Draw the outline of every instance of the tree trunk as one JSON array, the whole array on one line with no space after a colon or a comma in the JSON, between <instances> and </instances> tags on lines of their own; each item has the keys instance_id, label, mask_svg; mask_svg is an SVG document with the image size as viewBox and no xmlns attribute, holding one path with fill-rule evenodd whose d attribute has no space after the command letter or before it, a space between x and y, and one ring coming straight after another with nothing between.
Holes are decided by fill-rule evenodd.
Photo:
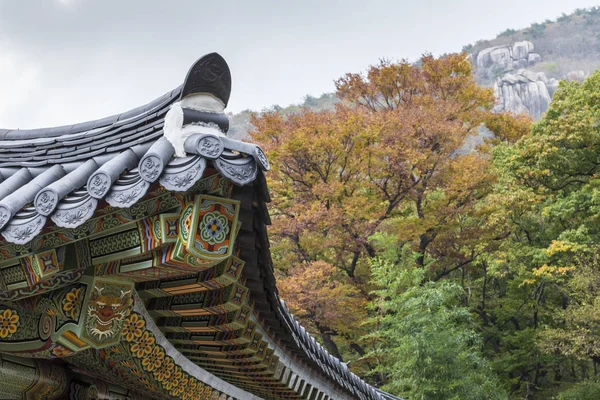
<instances>
[{"instance_id":1,"label":"tree trunk","mask_svg":"<svg viewBox=\"0 0 600 400\"><path fill-rule=\"evenodd\" d=\"M336 344L333 340L331 334L332 331L328 327L320 325L321 324L315 323L316 326L323 340L325 346L329 353L343 362L343 359L338 348Z\"/></svg>"}]
</instances>

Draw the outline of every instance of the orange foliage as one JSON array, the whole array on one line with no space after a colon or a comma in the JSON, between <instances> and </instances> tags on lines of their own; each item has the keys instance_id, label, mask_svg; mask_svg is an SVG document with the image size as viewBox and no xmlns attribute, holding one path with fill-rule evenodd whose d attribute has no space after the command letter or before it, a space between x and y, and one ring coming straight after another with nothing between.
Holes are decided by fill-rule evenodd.
<instances>
[{"instance_id":1,"label":"orange foliage","mask_svg":"<svg viewBox=\"0 0 600 400\"><path fill-rule=\"evenodd\" d=\"M301 264L291 269L289 276L279 281L278 286L281 292L282 298L286 300L297 317L309 320L318 327L320 331L326 330L341 334L349 334L357 328L366 317L365 307L366 302L360 291L341 274L337 268L323 261L317 261L305 264Z\"/></svg>"},{"instance_id":2,"label":"orange foliage","mask_svg":"<svg viewBox=\"0 0 600 400\"><path fill-rule=\"evenodd\" d=\"M504 113L500 114L495 114L489 114L485 121L485 124L487 128L496 133L496 141L501 140L509 143L513 143L515 142L526 134L530 132L533 121L530 116L523 114Z\"/></svg>"},{"instance_id":3,"label":"orange foliage","mask_svg":"<svg viewBox=\"0 0 600 400\"><path fill-rule=\"evenodd\" d=\"M316 112L307 109L292 115L269 112L253 116L253 140L262 146L274 167L267 176L273 199L271 209L273 224L270 230L276 267L292 274L283 280L283 298L315 322L335 326L345 318L350 318L342 305L348 298L334 295L339 290L347 292L352 284L362 290L369 276L367 257L375 256L377 251L369 239L377 232L393 234L402 242L411 244L421 256L417 262L423 268L427 256L444 262L430 264L437 278L469 264L476 258L485 237L482 208L477 203L490 188L495 179L488 167L489 156L464 151L465 140L476 133L482 122L495 121L493 129L502 131L512 129L512 133L499 132L509 138L519 135L523 124L509 115L491 118L492 90L477 86L472 76L472 66L464 54L455 54L438 59L428 55L422 57L418 67L407 62L394 63L383 61L368 70L367 75L347 74L336 82L337 94L343 101L335 110ZM339 280L336 270L344 271L349 281L335 283L311 276L329 271ZM357 302L352 310L361 309Z\"/></svg>"}]
</instances>

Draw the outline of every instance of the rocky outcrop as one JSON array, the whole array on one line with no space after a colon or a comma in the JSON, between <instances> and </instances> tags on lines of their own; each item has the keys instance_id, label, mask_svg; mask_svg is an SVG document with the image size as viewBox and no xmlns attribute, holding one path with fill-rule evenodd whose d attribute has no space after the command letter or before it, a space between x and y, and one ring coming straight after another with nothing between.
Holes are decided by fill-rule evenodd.
<instances>
[{"instance_id":1,"label":"rocky outcrop","mask_svg":"<svg viewBox=\"0 0 600 400\"><path fill-rule=\"evenodd\" d=\"M541 61L541 57L539 54L535 53L530 53L528 56L528 65L533 65L538 63Z\"/></svg>"},{"instance_id":2,"label":"rocky outcrop","mask_svg":"<svg viewBox=\"0 0 600 400\"><path fill-rule=\"evenodd\" d=\"M552 95L558 86L558 82L554 79L549 80L544 73L536 73L527 69L541 61L541 56L534 52L534 43L527 41L523 41L509 45L497 46L484 49L472 57L473 64L477 67L477 74L491 80L496 79L494 83L494 89L497 100L494 110L498 112L510 111L516 113L527 113L537 120L545 112L549 105Z\"/></svg>"},{"instance_id":3,"label":"rocky outcrop","mask_svg":"<svg viewBox=\"0 0 600 400\"><path fill-rule=\"evenodd\" d=\"M554 78L548 79L544 73L531 71L527 68L541 62L541 56L534 52L534 44L528 41L523 41L509 45L499 46L483 49L477 54L470 55L472 63L477 69L476 76L483 77L484 82L495 79L494 88L497 101L494 111L499 112L510 111L514 113L527 113L537 120L548 109L551 99L558 87L559 81ZM587 76L585 72L580 70L570 72L561 78L571 82L583 82Z\"/></svg>"},{"instance_id":4,"label":"rocky outcrop","mask_svg":"<svg viewBox=\"0 0 600 400\"><path fill-rule=\"evenodd\" d=\"M520 70L506 74L502 77L498 78L494 84L494 90L497 101L494 111L500 112L509 111L516 113L527 113L532 116L535 120L539 119L548 108L551 100L559 85L559 80L552 78L548 79L542 71L538 73L525 69ZM563 78L570 82L582 82L586 79L587 75L583 70L569 72Z\"/></svg>"},{"instance_id":5,"label":"rocky outcrop","mask_svg":"<svg viewBox=\"0 0 600 400\"><path fill-rule=\"evenodd\" d=\"M548 79L544 73L536 73L526 69L520 69L514 73L510 73L500 78L498 78L494 85L494 91L498 102L493 111L500 112L510 111L516 113L527 113L535 119L539 119L543 113L547 110L551 100L551 96L558 86L558 81L555 79Z\"/></svg>"},{"instance_id":6,"label":"rocky outcrop","mask_svg":"<svg viewBox=\"0 0 600 400\"><path fill-rule=\"evenodd\" d=\"M533 52L534 46L532 42L526 41L517 42L512 45L497 46L485 49L481 51L475 56L473 56L474 63L478 68L489 69L495 71L511 71L514 69L526 68L540 61L541 58L539 54Z\"/></svg>"}]
</instances>

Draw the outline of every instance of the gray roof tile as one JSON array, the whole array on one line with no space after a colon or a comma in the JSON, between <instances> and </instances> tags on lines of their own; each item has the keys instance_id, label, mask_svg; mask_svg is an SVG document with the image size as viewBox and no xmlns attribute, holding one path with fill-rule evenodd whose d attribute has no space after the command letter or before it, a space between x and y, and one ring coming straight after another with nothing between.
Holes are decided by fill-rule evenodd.
<instances>
[{"instance_id":1,"label":"gray roof tile","mask_svg":"<svg viewBox=\"0 0 600 400\"><path fill-rule=\"evenodd\" d=\"M0 229L10 222L10 219L22 208L29 203L33 201L37 193L42 189L59 179L64 175L64 169L59 165L55 165L20 187L0 200ZM27 174L21 175L26 178Z\"/></svg>"},{"instance_id":2,"label":"gray roof tile","mask_svg":"<svg viewBox=\"0 0 600 400\"><path fill-rule=\"evenodd\" d=\"M93 150L100 149L105 149L108 147L121 143L122 139L120 138L116 138L105 142L104 142L92 145L90 148Z\"/></svg>"},{"instance_id":3,"label":"gray roof tile","mask_svg":"<svg viewBox=\"0 0 600 400\"><path fill-rule=\"evenodd\" d=\"M137 164L139 160L135 153L130 149L128 149L118 154L113 158L105 163L89 177L87 184L88 190L91 196L97 199L102 199L108 194L110 187L118 178L123 171L134 168Z\"/></svg>"},{"instance_id":4,"label":"gray roof tile","mask_svg":"<svg viewBox=\"0 0 600 400\"><path fill-rule=\"evenodd\" d=\"M82 152L76 151L78 152L68 153L71 154L77 153L76 155L69 157L65 157L61 158L61 164L64 163L68 163L76 161L85 161L97 155L104 153L104 149L99 149L95 151L88 150L87 152Z\"/></svg>"},{"instance_id":5,"label":"gray roof tile","mask_svg":"<svg viewBox=\"0 0 600 400\"><path fill-rule=\"evenodd\" d=\"M70 146L80 145L86 143L86 144L91 142L95 139L92 137L84 137L82 138L70 140L65 140L59 141L61 145Z\"/></svg>"},{"instance_id":6,"label":"gray roof tile","mask_svg":"<svg viewBox=\"0 0 600 400\"><path fill-rule=\"evenodd\" d=\"M0 200L5 198L19 188L23 186L27 183L32 179L32 175L27 168L21 168L13 174L0 184Z\"/></svg>"},{"instance_id":7,"label":"gray roof tile","mask_svg":"<svg viewBox=\"0 0 600 400\"><path fill-rule=\"evenodd\" d=\"M34 201L34 205L38 213L47 216L53 212L63 198L73 191L82 187L85 185L90 175L97 170L98 166L93 159L88 159L83 165L57 180L46 187L41 189L37 194Z\"/></svg>"}]
</instances>

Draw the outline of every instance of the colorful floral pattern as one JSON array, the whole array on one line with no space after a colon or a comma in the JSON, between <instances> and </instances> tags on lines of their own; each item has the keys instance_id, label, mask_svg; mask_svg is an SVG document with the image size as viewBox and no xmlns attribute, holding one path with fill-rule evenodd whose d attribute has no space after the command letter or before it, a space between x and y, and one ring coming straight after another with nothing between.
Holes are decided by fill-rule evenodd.
<instances>
[{"instance_id":1,"label":"colorful floral pattern","mask_svg":"<svg viewBox=\"0 0 600 400\"><path fill-rule=\"evenodd\" d=\"M198 384L196 380L192 379L191 378L188 384L185 388L183 393L182 394L182 399L185 400L190 400L196 398L197 395L201 394L196 392L198 392Z\"/></svg>"},{"instance_id":2,"label":"colorful floral pattern","mask_svg":"<svg viewBox=\"0 0 600 400\"><path fill-rule=\"evenodd\" d=\"M155 338L149 331L145 330L139 339L131 345L130 350L133 355L138 358L141 358L151 353L155 342Z\"/></svg>"},{"instance_id":3,"label":"colorful floral pattern","mask_svg":"<svg viewBox=\"0 0 600 400\"><path fill-rule=\"evenodd\" d=\"M74 319L79 315L81 307L81 288L74 288L69 292L68 292L62 302L62 306L64 314L72 319Z\"/></svg>"},{"instance_id":4,"label":"colorful floral pattern","mask_svg":"<svg viewBox=\"0 0 600 400\"><path fill-rule=\"evenodd\" d=\"M199 226L201 238L208 243L212 245L222 243L226 238L229 231L228 219L218 211L213 211L205 214Z\"/></svg>"},{"instance_id":5,"label":"colorful floral pattern","mask_svg":"<svg viewBox=\"0 0 600 400\"><path fill-rule=\"evenodd\" d=\"M0 312L0 338L4 339L11 336L16 333L19 326L19 317L18 313L14 310L6 309Z\"/></svg>"},{"instance_id":6,"label":"colorful floral pattern","mask_svg":"<svg viewBox=\"0 0 600 400\"><path fill-rule=\"evenodd\" d=\"M166 390L171 392L174 389L178 386L179 386L180 380L183 374L181 367L177 366L175 366L174 370L170 378L166 380L163 384Z\"/></svg>"},{"instance_id":7,"label":"colorful floral pattern","mask_svg":"<svg viewBox=\"0 0 600 400\"><path fill-rule=\"evenodd\" d=\"M175 365L171 357L167 356L164 359L162 364L160 368L155 371L154 374L158 382L162 383L169 379L172 375L174 370Z\"/></svg>"},{"instance_id":8,"label":"colorful floral pattern","mask_svg":"<svg viewBox=\"0 0 600 400\"><path fill-rule=\"evenodd\" d=\"M145 326L145 321L136 314L135 313L130 315L124 322L122 333L122 337L125 341L130 342L134 341L136 339L141 337L143 330Z\"/></svg>"},{"instance_id":9,"label":"colorful floral pattern","mask_svg":"<svg viewBox=\"0 0 600 400\"><path fill-rule=\"evenodd\" d=\"M160 346L154 346L150 354L145 357L142 361L142 366L147 372L152 372L160 368L165 356L164 352Z\"/></svg>"},{"instance_id":10,"label":"colorful floral pattern","mask_svg":"<svg viewBox=\"0 0 600 400\"><path fill-rule=\"evenodd\" d=\"M126 368L130 375L145 386L147 390L154 392L161 389L171 396L184 400L201 399L218 399L222 394L184 371L181 367L177 365L172 357L167 355L164 348L157 343L153 334L147 329L145 320L140 314L133 312L124 321L121 340L125 345L124 350L128 349L133 358L129 361L122 361L119 365ZM112 349L120 349L120 346L116 346L107 351L101 350L102 357L107 359Z\"/></svg>"}]
</instances>

